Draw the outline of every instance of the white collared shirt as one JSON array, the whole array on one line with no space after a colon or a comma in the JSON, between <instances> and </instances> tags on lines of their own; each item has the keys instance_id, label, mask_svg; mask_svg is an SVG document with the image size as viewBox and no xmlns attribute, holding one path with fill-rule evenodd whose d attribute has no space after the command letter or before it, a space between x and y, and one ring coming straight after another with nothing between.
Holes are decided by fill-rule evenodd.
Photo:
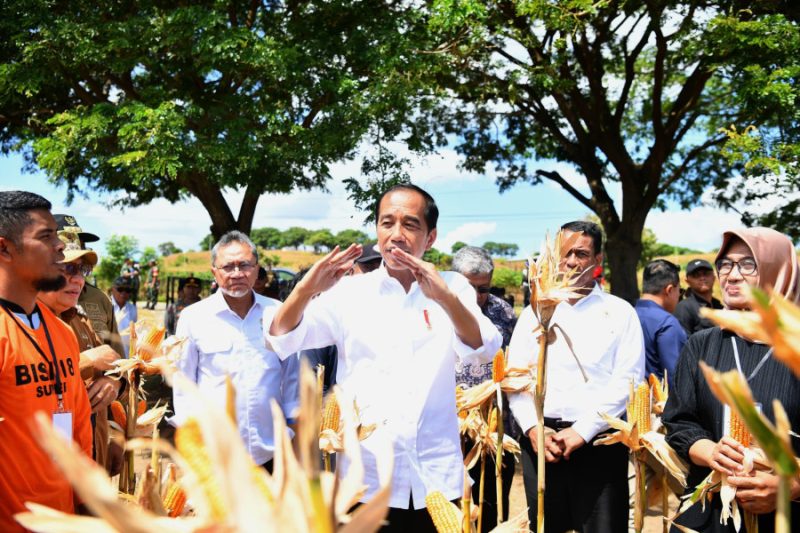
<instances>
[{"instance_id":1,"label":"white collared shirt","mask_svg":"<svg viewBox=\"0 0 800 533\"><path fill-rule=\"evenodd\" d=\"M574 422L573 428L588 443L594 436L608 428L598 413L619 416L625 409L631 380L637 385L644 377L645 360L643 334L634 308L624 300L604 292L596 284L592 291L573 305L563 302L557 306L550 325L557 324L569 336L575 353L588 376L588 382L584 382L580 369L561 331L557 331L557 340L548 348L547 363L547 377L544 416ZM538 324L530 306L526 306L519 318L509 345L509 367L524 367L538 363L538 333L533 333ZM510 407L521 428L526 432L538 423L532 393L509 394Z\"/></svg>"},{"instance_id":2,"label":"white collared shirt","mask_svg":"<svg viewBox=\"0 0 800 533\"><path fill-rule=\"evenodd\" d=\"M479 363L490 359L501 344L500 334L478 307L474 290L464 277L454 272L440 273L448 286L479 323L483 346L475 350L460 341L449 317L442 307L424 295L415 281L408 291L382 267L373 272L343 279L335 286L310 302L299 325L291 332L276 338L268 334L271 319L265 315L265 330L269 344L282 356L304 349L318 348L335 344L338 350L337 384L355 399L364 424L378 424L378 431L386 431L394 444L394 466L390 507L408 509L411 494L415 510L424 508L426 493L439 489L449 501L462 495L463 470L455 403L455 366L457 360ZM362 501L368 501L379 487L372 441L369 437L362 442L367 490Z\"/></svg>"},{"instance_id":3,"label":"white collared shirt","mask_svg":"<svg viewBox=\"0 0 800 533\"><path fill-rule=\"evenodd\" d=\"M138 319L138 312L135 304L129 301L122 308L118 305L112 294L111 299L114 315L125 352L124 356L129 358L130 338L130 324L135 323Z\"/></svg>"},{"instance_id":4,"label":"white collared shirt","mask_svg":"<svg viewBox=\"0 0 800 533\"><path fill-rule=\"evenodd\" d=\"M272 459L274 447L273 423L270 401L275 398L286 417L295 417L298 406L298 359L294 355L283 360L265 346L262 328L262 318L266 310L279 308L280 302L254 293L254 303L243 320L229 308L221 292L221 291L184 309L176 326L176 337L187 337L183 356L177 366L191 380L198 384L201 392L223 408L226 402L225 376L230 375L236 391L236 414L239 431L246 448L257 465ZM192 410L187 398L178 391L173 390L175 417L171 420L178 426Z\"/></svg>"}]
</instances>

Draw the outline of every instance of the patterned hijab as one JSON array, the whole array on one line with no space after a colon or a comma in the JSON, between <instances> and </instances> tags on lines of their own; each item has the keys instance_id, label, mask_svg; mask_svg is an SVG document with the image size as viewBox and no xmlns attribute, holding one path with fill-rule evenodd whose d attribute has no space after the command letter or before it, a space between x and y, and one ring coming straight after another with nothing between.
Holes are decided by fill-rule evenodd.
<instances>
[{"instance_id":1,"label":"patterned hijab","mask_svg":"<svg viewBox=\"0 0 800 533\"><path fill-rule=\"evenodd\" d=\"M791 240L786 235L769 228L758 227L724 232L723 241L715 262L722 258L727 251L732 241L738 238L746 244L750 249L756 262L759 279L759 289L771 288L793 302L797 302L800 295L800 270L798 266L797 253Z\"/></svg>"}]
</instances>

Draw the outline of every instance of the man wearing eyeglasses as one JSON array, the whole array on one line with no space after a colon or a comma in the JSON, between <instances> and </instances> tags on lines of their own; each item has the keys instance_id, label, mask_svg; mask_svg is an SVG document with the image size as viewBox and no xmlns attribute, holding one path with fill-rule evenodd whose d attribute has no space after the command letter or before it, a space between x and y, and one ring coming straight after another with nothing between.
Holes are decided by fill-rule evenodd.
<instances>
[{"instance_id":1,"label":"man wearing eyeglasses","mask_svg":"<svg viewBox=\"0 0 800 533\"><path fill-rule=\"evenodd\" d=\"M213 295L184 309L177 322L176 335L187 339L183 356L178 364L179 370L198 385L202 394L224 408L226 401L225 377L230 376L236 391L236 422L245 446L256 463L271 471L274 446L273 424L270 405L273 398L282 409L286 418L293 418L298 405L298 358L294 356L281 361L278 355L266 348L263 337L262 318L266 311L272 311L281 305L279 301L256 294L253 289L258 273L258 252L252 241L241 232L231 231L223 236L211 251L212 272L219 288ZM171 423L178 425L193 412L190 400L179 389L173 389L175 413Z\"/></svg>"},{"instance_id":2,"label":"man wearing eyeglasses","mask_svg":"<svg viewBox=\"0 0 800 533\"><path fill-rule=\"evenodd\" d=\"M707 307L715 309L723 309L720 301L713 297L713 289L715 281L715 274L712 266L708 261L701 259L694 259L687 264L685 279L689 287L686 292L683 299L677 304L674 314L688 336L701 330L714 327L713 323L708 319L700 317L699 312L701 307Z\"/></svg>"},{"instance_id":3,"label":"man wearing eyeglasses","mask_svg":"<svg viewBox=\"0 0 800 533\"><path fill-rule=\"evenodd\" d=\"M138 319L138 313L136 305L131 301L131 297L134 292L133 282L130 278L120 276L114 280L111 291L113 311L123 343L125 356L129 357L130 341L130 324L135 323Z\"/></svg>"}]
</instances>

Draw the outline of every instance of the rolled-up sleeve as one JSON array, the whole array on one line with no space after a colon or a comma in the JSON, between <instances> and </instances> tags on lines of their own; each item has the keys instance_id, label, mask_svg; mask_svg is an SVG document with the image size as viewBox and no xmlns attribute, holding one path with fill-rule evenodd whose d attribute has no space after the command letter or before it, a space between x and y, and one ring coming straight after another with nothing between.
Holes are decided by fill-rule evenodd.
<instances>
[{"instance_id":1,"label":"rolled-up sleeve","mask_svg":"<svg viewBox=\"0 0 800 533\"><path fill-rule=\"evenodd\" d=\"M628 309L621 309L617 312L624 312L628 315L618 343L612 372L602 392L598 396L591 409L584 412L578 417L572 427L586 442L608 427L598 413L606 413L612 416L617 416L624 411L628 397L630 382L638 383L644 378L645 356L643 335L639 320L634 310L632 306Z\"/></svg>"},{"instance_id":2,"label":"rolled-up sleeve","mask_svg":"<svg viewBox=\"0 0 800 533\"><path fill-rule=\"evenodd\" d=\"M480 330L482 345L476 349L465 344L454 331L452 347L460 361L465 364L480 364L489 362L497 351L502 345L502 337L492 322L483 314L478 306L474 288L459 274L459 281L453 283L452 288L459 300L476 319Z\"/></svg>"},{"instance_id":3,"label":"rolled-up sleeve","mask_svg":"<svg viewBox=\"0 0 800 533\"><path fill-rule=\"evenodd\" d=\"M330 293L323 293L308 304L298 325L291 331L282 335L275 336L268 333L276 310L265 312L263 318L263 326L265 338L268 348L275 352L283 360L303 350L326 347L337 343L340 333L339 322L334 311L335 305Z\"/></svg>"},{"instance_id":4,"label":"rolled-up sleeve","mask_svg":"<svg viewBox=\"0 0 800 533\"><path fill-rule=\"evenodd\" d=\"M515 326L508 348L508 366L515 368L528 368L536 362L532 359L538 352L538 347L532 346L537 342L533 332L538 323L529 305L522 312ZM510 408L519 425L525 433L537 424L537 418L533 395L529 392L508 394Z\"/></svg>"}]
</instances>

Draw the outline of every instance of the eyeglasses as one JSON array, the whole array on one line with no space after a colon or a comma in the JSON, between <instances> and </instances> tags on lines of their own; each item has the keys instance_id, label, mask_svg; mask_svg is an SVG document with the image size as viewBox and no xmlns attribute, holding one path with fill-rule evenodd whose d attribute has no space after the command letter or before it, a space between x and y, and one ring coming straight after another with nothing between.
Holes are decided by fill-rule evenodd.
<instances>
[{"instance_id":1,"label":"eyeglasses","mask_svg":"<svg viewBox=\"0 0 800 533\"><path fill-rule=\"evenodd\" d=\"M256 266L255 264L247 262L243 262L241 263L232 263L224 265L220 267L213 267L218 270L221 270L227 274L231 274L237 271L248 273L253 270Z\"/></svg>"},{"instance_id":2,"label":"eyeglasses","mask_svg":"<svg viewBox=\"0 0 800 533\"><path fill-rule=\"evenodd\" d=\"M133 291L133 289L132 288L124 287L115 287L114 289L118 292L123 293L127 293L131 294Z\"/></svg>"},{"instance_id":3,"label":"eyeglasses","mask_svg":"<svg viewBox=\"0 0 800 533\"><path fill-rule=\"evenodd\" d=\"M738 267L740 274L745 275L751 275L755 273L757 269L757 265L755 259L751 257L746 257L737 262L726 258L721 259L716 262L716 266L717 270L720 275L726 275L733 271L734 266Z\"/></svg>"},{"instance_id":4,"label":"eyeglasses","mask_svg":"<svg viewBox=\"0 0 800 533\"><path fill-rule=\"evenodd\" d=\"M93 267L88 265L83 264L69 263L64 263L64 272L67 277L71 277L75 276L79 274L83 277L86 278L91 275L93 271Z\"/></svg>"}]
</instances>

